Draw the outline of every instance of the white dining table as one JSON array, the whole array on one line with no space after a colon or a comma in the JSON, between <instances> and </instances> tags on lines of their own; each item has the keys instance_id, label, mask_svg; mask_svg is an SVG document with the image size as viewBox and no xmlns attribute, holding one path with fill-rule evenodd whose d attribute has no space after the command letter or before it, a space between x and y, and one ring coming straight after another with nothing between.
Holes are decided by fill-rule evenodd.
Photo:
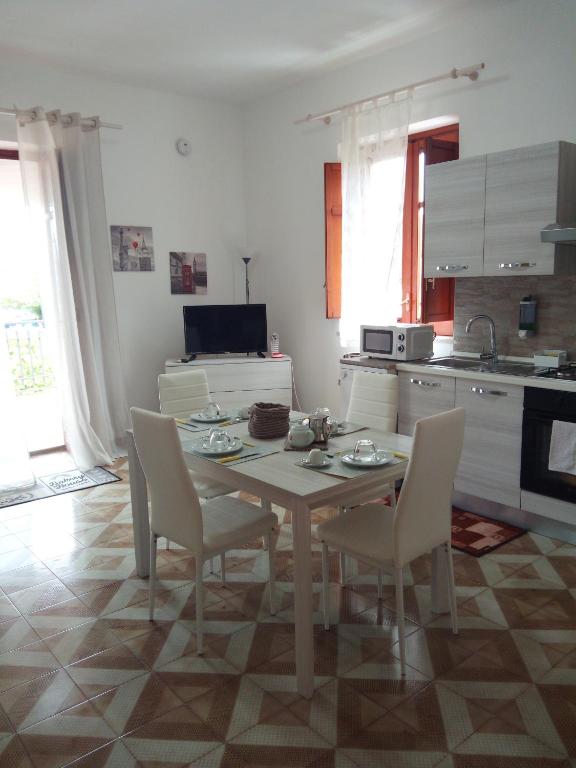
<instances>
[{"instance_id":1,"label":"white dining table","mask_svg":"<svg viewBox=\"0 0 576 768\"><path fill-rule=\"evenodd\" d=\"M262 449L277 448L278 452L241 463L230 462L221 464L190 451L190 441L204 433L194 433L179 429L186 462L189 467L231 488L248 492L290 510L292 514L294 574L296 672L298 693L307 698L312 697L314 686L312 543L311 538L311 511L322 506L352 506L356 499L374 490L374 499L382 495L384 486L404 476L409 462L403 461L361 473L355 478L339 478L327 473L296 466L303 453L284 450L285 440L257 440L249 435L246 421L226 427L227 431ZM127 442L137 574L142 578L149 575L149 520L146 482L131 432L127 431ZM411 437L368 428L358 432L330 439L330 453L353 446L358 439L372 439L377 446L409 455L412 443ZM445 552L440 548L432 552L432 611L445 614L449 609ZM335 456L334 465L340 460Z\"/></svg>"}]
</instances>

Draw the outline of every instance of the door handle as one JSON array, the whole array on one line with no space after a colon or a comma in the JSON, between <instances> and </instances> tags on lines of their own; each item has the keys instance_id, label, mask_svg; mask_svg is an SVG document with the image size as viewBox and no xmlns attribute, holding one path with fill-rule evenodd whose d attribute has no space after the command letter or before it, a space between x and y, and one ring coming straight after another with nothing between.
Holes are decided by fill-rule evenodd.
<instances>
[{"instance_id":1,"label":"door handle","mask_svg":"<svg viewBox=\"0 0 576 768\"><path fill-rule=\"evenodd\" d=\"M438 382L433 382L411 378L409 383L423 387L434 388L440 387L442 385Z\"/></svg>"},{"instance_id":2,"label":"door handle","mask_svg":"<svg viewBox=\"0 0 576 768\"><path fill-rule=\"evenodd\" d=\"M470 387L470 391L476 394L480 395L503 396L507 396L508 393L504 391L494 390L489 390L482 387L473 386Z\"/></svg>"}]
</instances>

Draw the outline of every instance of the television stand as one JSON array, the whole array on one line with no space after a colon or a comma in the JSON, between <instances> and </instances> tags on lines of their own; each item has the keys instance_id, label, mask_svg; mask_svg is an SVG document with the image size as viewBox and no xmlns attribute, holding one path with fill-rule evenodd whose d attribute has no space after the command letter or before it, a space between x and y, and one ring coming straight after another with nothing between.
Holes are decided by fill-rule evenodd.
<instances>
[{"instance_id":1,"label":"television stand","mask_svg":"<svg viewBox=\"0 0 576 768\"><path fill-rule=\"evenodd\" d=\"M251 405L256 402L272 402L292 406L292 361L287 355L278 360L263 354L255 357L242 354L237 356L231 355L197 355L195 359L185 362L180 358L165 361L165 373L176 373L202 368L206 371L210 392L214 400L223 406L232 409Z\"/></svg>"}]
</instances>

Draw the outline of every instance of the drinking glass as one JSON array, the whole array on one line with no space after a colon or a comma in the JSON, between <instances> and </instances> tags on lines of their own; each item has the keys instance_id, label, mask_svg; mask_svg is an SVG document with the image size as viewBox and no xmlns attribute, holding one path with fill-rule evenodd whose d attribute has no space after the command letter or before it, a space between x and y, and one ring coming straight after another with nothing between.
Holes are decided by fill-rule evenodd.
<instances>
[{"instance_id":1,"label":"drinking glass","mask_svg":"<svg viewBox=\"0 0 576 768\"><path fill-rule=\"evenodd\" d=\"M227 450L232 444L233 438L224 430L220 428L212 428L210 431L207 443L209 448L214 451Z\"/></svg>"},{"instance_id":2,"label":"drinking glass","mask_svg":"<svg viewBox=\"0 0 576 768\"><path fill-rule=\"evenodd\" d=\"M209 402L205 407L202 412L206 418L216 418L220 416L222 411L218 403L214 402Z\"/></svg>"},{"instance_id":3,"label":"drinking glass","mask_svg":"<svg viewBox=\"0 0 576 768\"><path fill-rule=\"evenodd\" d=\"M354 461L361 463L369 463L374 461L377 457L377 448L374 442L369 439L362 439L357 441L354 449L353 456Z\"/></svg>"}]
</instances>

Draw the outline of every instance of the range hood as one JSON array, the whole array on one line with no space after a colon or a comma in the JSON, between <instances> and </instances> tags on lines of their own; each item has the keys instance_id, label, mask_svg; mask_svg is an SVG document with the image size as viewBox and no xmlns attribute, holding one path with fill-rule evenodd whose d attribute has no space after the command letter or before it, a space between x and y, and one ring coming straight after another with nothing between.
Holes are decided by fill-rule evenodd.
<instances>
[{"instance_id":1,"label":"range hood","mask_svg":"<svg viewBox=\"0 0 576 768\"><path fill-rule=\"evenodd\" d=\"M562 224L555 223L549 225L542 229L540 233L541 241L547 243L576 244L576 223Z\"/></svg>"}]
</instances>

